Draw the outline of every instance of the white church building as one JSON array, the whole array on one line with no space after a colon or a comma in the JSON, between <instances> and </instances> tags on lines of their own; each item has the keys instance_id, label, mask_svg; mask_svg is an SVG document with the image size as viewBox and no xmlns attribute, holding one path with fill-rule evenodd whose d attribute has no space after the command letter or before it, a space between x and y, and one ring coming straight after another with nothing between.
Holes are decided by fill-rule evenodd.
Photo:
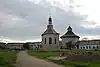
<instances>
[{"instance_id":1,"label":"white church building","mask_svg":"<svg viewBox=\"0 0 100 67\"><path fill-rule=\"evenodd\" d=\"M80 37L73 33L72 28L69 26L67 29L67 31L64 35L60 37L62 40L62 46L65 47L66 47L66 44L71 41L72 43L73 44L74 44L79 41L79 39Z\"/></svg>"},{"instance_id":2,"label":"white church building","mask_svg":"<svg viewBox=\"0 0 100 67\"><path fill-rule=\"evenodd\" d=\"M56 32L53 27L52 23L52 19L53 18L49 17L47 28L45 32L41 35L42 37L42 44L41 42L42 47L41 50L48 51L58 50L59 48L59 33Z\"/></svg>"}]
</instances>

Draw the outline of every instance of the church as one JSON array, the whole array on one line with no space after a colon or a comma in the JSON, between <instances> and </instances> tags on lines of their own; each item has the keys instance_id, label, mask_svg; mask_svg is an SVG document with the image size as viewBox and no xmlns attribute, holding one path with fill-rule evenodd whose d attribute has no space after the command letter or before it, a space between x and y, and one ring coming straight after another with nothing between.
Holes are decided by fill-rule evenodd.
<instances>
[{"instance_id":1,"label":"church","mask_svg":"<svg viewBox=\"0 0 100 67\"><path fill-rule=\"evenodd\" d=\"M45 32L41 35L42 37L42 43L41 41L42 46L42 50L49 51L51 51L59 49L59 33L57 33L53 27L52 20L52 19L53 18L49 17L47 28Z\"/></svg>"},{"instance_id":2,"label":"church","mask_svg":"<svg viewBox=\"0 0 100 67\"><path fill-rule=\"evenodd\" d=\"M47 28L45 32L40 36L42 36L42 40L41 44L42 46L41 50L48 51L59 50L60 49L59 40L59 33L57 33L53 27L52 20L51 16L50 18L49 16ZM66 43L70 41L72 41L72 43L74 43L78 42L80 37L73 33L72 28L69 26L67 30L68 30L64 35L60 37L62 40L62 46L65 47L66 47Z\"/></svg>"},{"instance_id":3,"label":"church","mask_svg":"<svg viewBox=\"0 0 100 67\"><path fill-rule=\"evenodd\" d=\"M41 36L42 37L41 46L41 50L46 51L52 51L59 50L61 46L66 48L66 43L70 42L71 41L74 46L74 49L80 49L91 50L100 49L100 40L94 40L80 41L79 39L80 37L74 33L72 28L70 25L67 29L67 32L63 35L61 37L59 37L59 33L57 32L56 31L54 28L52 23L53 21L51 17L49 17L48 22L47 28ZM60 38L62 39L61 44L60 46L59 42L60 44L59 38Z\"/></svg>"}]
</instances>

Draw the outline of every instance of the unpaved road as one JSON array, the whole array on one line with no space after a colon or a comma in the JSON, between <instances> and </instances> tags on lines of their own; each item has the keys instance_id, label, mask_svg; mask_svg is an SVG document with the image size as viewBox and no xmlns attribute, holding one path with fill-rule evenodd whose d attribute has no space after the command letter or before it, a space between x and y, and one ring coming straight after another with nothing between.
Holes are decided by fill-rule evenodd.
<instances>
[{"instance_id":1,"label":"unpaved road","mask_svg":"<svg viewBox=\"0 0 100 67\"><path fill-rule=\"evenodd\" d=\"M17 62L16 60L17 67L63 67L65 66L58 65L54 63L50 62L40 59L30 56L26 53L26 52L22 51L18 54L17 58Z\"/></svg>"}]
</instances>

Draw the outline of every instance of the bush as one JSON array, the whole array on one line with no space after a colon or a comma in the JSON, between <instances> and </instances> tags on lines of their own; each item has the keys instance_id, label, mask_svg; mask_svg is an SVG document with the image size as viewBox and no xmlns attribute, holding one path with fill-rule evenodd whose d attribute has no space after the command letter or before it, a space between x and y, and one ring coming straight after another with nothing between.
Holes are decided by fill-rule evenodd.
<instances>
[{"instance_id":1,"label":"bush","mask_svg":"<svg viewBox=\"0 0 100 67\"><path fill-rule=\"evenodd\" d=\"M23 48L29 50L29 44L28 43L24 43L23 46Z\"/></svg>"}]
</instances>

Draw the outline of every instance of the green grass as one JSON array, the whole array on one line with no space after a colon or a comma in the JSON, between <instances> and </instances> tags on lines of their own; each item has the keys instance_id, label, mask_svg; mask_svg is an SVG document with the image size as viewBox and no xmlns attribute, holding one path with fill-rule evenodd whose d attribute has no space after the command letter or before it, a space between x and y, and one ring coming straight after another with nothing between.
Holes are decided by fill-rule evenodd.
<instances>
[{"instance_id":1,"label":"green grass","mask_svg":"<svg viewBox=\"0 0 100 67\"><path fill-rule=\"evenodd\" d=\"M17 59L16 54L19 52L15 51L9 51L9 52L6 50L0 50L0 67L16 67L14 65L16 62L16 57Z\"/></svg>"},{"instance_id":2,"label":"green grass","mask_svg":"<svg viewBox=\"0 0 100 67\"><path fill-rule=\"evenodd\" d=\"M43 59L48 59L46 58L52 56L56 56L60 55L60 52L29 52L30 55Z\"/></svg>"},{"instance_id":3,"label":"green grass","mask_svg":"<svg viewBox=\"0 0 100 67\"><path fill-rule=\"evenodd\" d=\"M68 67L79 67L77 66L82 67L85 66L83 67L88 67L89 65L89 63L87 62L81 62L75 61L63 60L52 60L52 62L62 65L66 66L66 67L70 66Z\"/></svg>"},{"instance_id":4,"label":"green grass","mask_svg":"<svg viewBox=\"0 0 100 67\"><path fill-rule=\"evenodd\" d=\"M90 50L72 50L72 52L82 52L87 53L85 52L90 52L98 54L100 54L100 51Z\"/></svg>"},{"instance_id":5,"label":"green grass","mask_svg":"<svg viewBox=\"0 0 100 67\"><path fill-rule=\"evenodd\" d=\"M47 59L48 57L53 56L59 56L61 52L31 52L30 50L29 54L31 55L39 58L48 60L58 64L63 65L67 67L100 67L100 61L99 60L97 61L85 61L87 62L83 61L76 61L62 60L53 60ZM94 51L90 50L92 51L80 50L72 50L72 52L86 52L84 53L88 52L92 52L95 53L100 54L100 51ZM66 53L67 55L67 52Z\"/></svg>"},{"instance_id":6,"label":"green grass","mask_svg":"<svg viewBox=\"0 0 100 67\"><path fill-rule=\"evenodd\" d=\"M95 62L89 61L85 62L81 61L75 61L63 60L55 60L57 61L53 60L52 61L52 62L62 65L66 66L67 67L67 66L72 67L100 67L100 61L97 61L97 63Z\"/></svg>"}]
</instances>

